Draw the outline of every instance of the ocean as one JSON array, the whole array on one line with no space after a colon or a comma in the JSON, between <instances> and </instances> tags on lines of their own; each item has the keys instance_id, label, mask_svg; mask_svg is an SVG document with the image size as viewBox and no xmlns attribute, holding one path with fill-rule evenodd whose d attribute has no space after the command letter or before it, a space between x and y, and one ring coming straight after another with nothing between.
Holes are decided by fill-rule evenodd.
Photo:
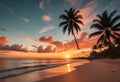
<instances>
[{"instance_id":1,"label":"ocean","mask_svg":"<svg viewBox=\"0 0 120 82\"><path fill-rule=\"evenodd\" d=\"M56 75L55 72L58 75L69 72L72 70L72 66L70 69L70 66L71 64L79 61L79 62L84 63L85 63L86 60L82 60L70 59L0 59L0 80L12 78L17 76L21 76L25 74L32 73L37 71L40 73L36 73L32 75L36 76L36 74L44 73L44 71L46 75L43 77L44 76L38 77L42 79L47 77L52 76L49 72L50 71L46 71L46 70L50 70L49 69L58 67L58 68L61 67L61 68L57 70L56 71L56 72L53 70L50 72L54 74L53 75L53 76ZM60 66L63 66L65 65L67 66L63 67ZM79 64L81 63L77 63ZM9 80L8 82L10 82Z\"/></svg>"}]
</instances>

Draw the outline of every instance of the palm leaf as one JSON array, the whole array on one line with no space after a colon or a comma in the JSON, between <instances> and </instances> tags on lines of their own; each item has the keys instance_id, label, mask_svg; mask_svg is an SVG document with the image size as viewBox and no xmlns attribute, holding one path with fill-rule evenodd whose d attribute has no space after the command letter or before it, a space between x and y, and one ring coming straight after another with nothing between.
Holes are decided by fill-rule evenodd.
<instances>
[{"instance_id":1,"label":"palm leaf","mask_svg":"<svg viewBox=\"0 0 120 82\"><path fill-rule=\"evenodd\" d=\"M119 38L120 36L120 34L115 32L113 33L118 36Z\"/></svg>"},{"instance_id":2,"label":"palm leaf","mask_svg":"<svg viewBox=\"0 0 120 82\"><path fill-rule=\"evenodd\" d=\"M68 34L69 36L72 31L73 29L72 23L69 23Z\"/></svg>"},{"instance_id":3,"label":"palm leaf","mask_svg":"<svg viewBox=\"0 0 120 82\"><path fill-rule=\"evenodd\" d=\"M100 15L96 15L102 22L103 18L101 15Z\"/></svg>"},{"instance_id":4,"label":"palm leaf","mask_svg":"<svg viewBox=\"0 0 120 82\"><path fill-rule=\"evenodd\" d=\"M74 23L74 27L76 32L79 33L77 32L81 30L78 24L76 23Z\"/></svg>"},{"instance_id":5,"label":"palm leaf","mask_svg":"<svg viewBox=\"0 0 120 82\"><path fill-rule=\"evenodd\" d=\"M104 30L104 27L99 24L96 23L92 25L91 26L90 28L92 29L93 28L100 30Z\"/></svg>"},{"instance_id":6,"label":"palm leaf","mask_svg":"<svg viewBox=\"0 0 120 82\"><path fill-rule=\"evenodd\" d=\"M100 44L98 43L101 42L104 40L104 34L102 34L98 40L96 44Z\"/></svg>"},{"instance_id":7,"label":"palm leaf","mask_svg":"<svg viewBox=\"0 0 120 82\"><path fill-rule=\"evenodd\" d=\"M76 20L77 19L83 19L82 15L77 15L74 19Z\"/></svg>"},{"instance_id":8,"label":"palm leaf","mask_svg":"<svg viewBox=\"0 0 120 82\"><path fill-rule=\"evenodd\" d=\"M112 28L113 31L120 31L120 28Z\"/></svg>"},{"instance_id":9,"label":"palm leaf","mask_svg":"<svg viewBox=\"0 0 120 82\"><path fill-rule=\"evenodd\" d=\"M100 35L103 31L98 31L96 32L92 33L89 35L89 39L90 38L94 36Z\"/></svg>"},{"instance_id":10,"label":"palm leaf","mask_svg":"<svg viewBox=\"0 0 120 82\"><path fill-rule=\"evenodd\" d=\"M113 17L117 11L118 10L114 10L109 16L109 20L112 20Z\"/></svg>"},{"instance_id":11,"label":"palm leaf","mask_svg":"<svg viewBox=\"0 0 120 82\"><path fill-rule=\"evenodd\" d=\"M63 28L63 33L64 35L68 27L68 24L66 24Z\"/></svg>"},{"instance_id":12,"label":"palm leaf","mask_svg":"<svg viewBox=\"0 0 120 82\"><path fill-rule=\"evenodd\" d=\"M117 24L112 27L112 28L116 28L120 27L120 23Z\"/></svg>"},{"instance_id":13,"label":"palm leaf","mask_svg":"<svg viewBox=\"0 0 120 82\"><path fill-rule=\"evenodd\" d=\"M59 26L60 27L68 23L67 21L64 21L60 23Z\"/></svg>"},{"instance_id":14,"label":"palm leaf","mask_svg":"<svg viewBox=\"0 0 120 82\"><path fill-rule=\"evenodd\" d=\"M96 23L100 23L101 25L101 20L97 19L94 19L93 22Z\"/></svg>"},{"instance_id":15,"label":"palm leaf","mask_svg":"<svg viewBox=\"0 0 120 82\"><path fill-rule=\"evenodd\" d=\"M116 16L110 23L110 26L113 26L119 19L120 21L120 15Z\"/></svg>"},{"instance_id":16,"label":"palm leaf","mask_svg":"<svg viewBox=\"0 0 120 82\"><path fill-rule=\"evenodd\" d=\"M68 17L65 15L63 14L59 16L59 19L68 20Z\"/></svg>"},{"instance_id":17,"label":"palm leaf","mask_svg":"<svg viewBox=\"0 0 120 82\"><path fill-rule=\"evenodd\" d=\"M78 10L77 10L72 14L75 16L77 16L80 11Z\"/></svg>"},{"instance_id":18,"label":"palm leaf","mask_svg":"<svg viewBox=\"0 0 120 82\"><path fill-rule=\"evenodd\" d=\"M80 24L83 25L84 25L82 21L80 20L75 20L75 22Z\"/></svg>"}]
</instances>

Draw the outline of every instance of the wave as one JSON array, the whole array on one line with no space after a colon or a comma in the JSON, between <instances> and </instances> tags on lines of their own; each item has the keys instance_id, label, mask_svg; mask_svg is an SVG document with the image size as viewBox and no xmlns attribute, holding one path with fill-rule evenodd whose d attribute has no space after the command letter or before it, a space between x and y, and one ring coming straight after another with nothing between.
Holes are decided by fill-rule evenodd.
<instances>
[{"instance_id":1,"label":"wave","mask_svg":"<svg viewBox=\"0 0 120 82\"><path fill-rule=\"evenodd\" d=\"M56 67L63 65L64 64L58 64L60 65L56 64L51 64L53 65L40 65L30 66L26 66L15 68L4 70L0 70L0 79L3 79L11 77L20 75L32 72L46 69Z\"/></svg>"}]
</instances>

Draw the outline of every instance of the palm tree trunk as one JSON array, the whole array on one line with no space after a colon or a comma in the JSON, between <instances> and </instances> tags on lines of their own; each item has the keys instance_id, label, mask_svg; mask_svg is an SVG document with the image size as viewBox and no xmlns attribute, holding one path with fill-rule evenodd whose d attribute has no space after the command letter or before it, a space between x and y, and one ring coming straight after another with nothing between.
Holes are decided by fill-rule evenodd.
<instances>
[{"instance_id":1,"label":"palm tree trunk","mask_svg":"<svg viewBox=\"0 0 120 82\"><path fill-rule=\"evenodd\" d=\"M72 32L73 36L74 36L77 47L78 51L80 49L78 43L75 35L74 32Z\"/></svg>"}]
</instances>

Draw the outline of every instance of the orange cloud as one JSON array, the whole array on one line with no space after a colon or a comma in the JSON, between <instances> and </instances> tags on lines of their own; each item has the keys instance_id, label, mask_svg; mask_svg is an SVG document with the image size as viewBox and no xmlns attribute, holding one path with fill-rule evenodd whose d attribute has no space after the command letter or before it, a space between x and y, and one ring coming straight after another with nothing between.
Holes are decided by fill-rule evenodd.
<instances>
[{"instance_id":1,"label":"orange cloud","mask_svg":"<svg viewBox=\"0 0 120 82\"><path fill-rule=\"evenodd\" d=\"M55 41L53 38L53 36L49 36L47 39L44 35L43 37L40 37L37 41L37 42L46 44L47 45L46 48L42 49L44 48L41 46L35 48L37 48L37 52L60 52L73 50L77 50L76 44L74 39L65 43L64 43L60 41ZM88 39L87 37L88 33L86 32L82 32L80 36L81 37L77 39L80 49L90 48L96 43L97 39L97 38Z\"/></svg>"},{"instance_id":2,"label":"orange cloud","mask_svg":"<svg viewBox=\"0 0 120 82\"><path fill-rule=\"evenodd\" d=\"M5 36L1 36L0 39L0 44L3 45L7 44L9 42L9 38Z\"/></svg>"},{"instance_id":3,"label":"orange cloud","mask_svg":"<svg viewBox=\"0 0 120 82\"><path fill-rule=\"evenodd\" d=\"M43 47L41 46L38 47L37 50L38 53L44 53L53 52L57 52L54 50L56 49L51 46L49 44L47 47L43 49Z\"/></svg>"},{"instance_id":4,"label":"orange cloud","mask_svg":"<svg viewBox=\"0 0 120 82\"><path fill-rule=\"evenodd\" d=\"M36 40L34 41L42 43L50 44L54 41L53 38L53 36L49 36L47 39L45 36L40 37L38 40Z\"/></svg>"},{"instance_id":5,"label":"orange cloud","mask_svg":"<svg viewBox=\"0 0 120 82\"><path fill-rule=\"evenodd\" d=\"M27 36L23 36L23 39L27 41L29 40L33 40Z\"/></svg>"},{"instance_id":6,"label":"orange cloud","mask_svg":"<svg viewBox=\"0 0 120 82\"><path fill-rule=\"evenodd\" d=\"M47 22L51 21L51 16L49 15L43 15L42 18L45 22Z\"/></svg>"}]
</instances>

